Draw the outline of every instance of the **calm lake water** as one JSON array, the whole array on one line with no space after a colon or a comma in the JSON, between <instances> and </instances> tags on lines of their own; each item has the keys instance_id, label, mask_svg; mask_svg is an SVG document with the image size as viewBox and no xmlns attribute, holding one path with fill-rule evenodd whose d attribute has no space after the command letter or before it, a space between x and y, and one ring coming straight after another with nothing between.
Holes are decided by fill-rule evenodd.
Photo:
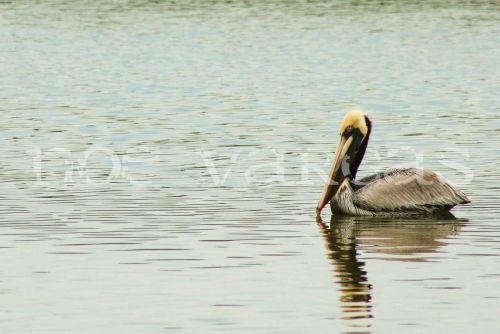
<instances>
[{"instance_id":1,"label":"calm lake water","mask_svg":"<svg viewBox=\"0 0 500 334\"><path fill-rule=\"evenodd\" d=\"M281 1L7 1L0 1L0 157L0 295L0 331L4 333L337 333L499 333L500 329L500 79L500 7L497 1L352 1ZM336 142L339 123L345 112L355 107L368 111L375 125L360 176L392 167L419 165L439 172L473 199L471 204L454 209L455 219L410 220L333 218L327 209L317 221L314 212Z\"/></svg>"}]
</instances>

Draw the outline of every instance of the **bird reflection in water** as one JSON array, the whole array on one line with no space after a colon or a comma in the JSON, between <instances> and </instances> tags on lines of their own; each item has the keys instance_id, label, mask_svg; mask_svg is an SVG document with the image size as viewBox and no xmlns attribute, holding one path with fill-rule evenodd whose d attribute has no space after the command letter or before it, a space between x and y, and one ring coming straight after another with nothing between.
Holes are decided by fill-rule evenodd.
<instances>
[{"instance_id":1,"label":"bird reflection in water","mask_svg":"<svg viewBox=\"0 0 500 334\"><path fill-rule=\"evenodd\" d=\"M447 246L446 239L458 234L461 226L466 220L459 220L449 213L444 216L420 219L402 218L386 218L346 217L332 216L329 226L323 222L320 216L317 217L317 223L324 239L337 281L341 294L340 298L342 318L347 321L352 333L370 332L373 305L372 296L372 291L375 287L370 284L368 274L365 268L365 262L360 260L360 253L380 253L383 260L404 261L430 261L433 253L437 253L440 247Z\"/></svg>"}]
</instances>

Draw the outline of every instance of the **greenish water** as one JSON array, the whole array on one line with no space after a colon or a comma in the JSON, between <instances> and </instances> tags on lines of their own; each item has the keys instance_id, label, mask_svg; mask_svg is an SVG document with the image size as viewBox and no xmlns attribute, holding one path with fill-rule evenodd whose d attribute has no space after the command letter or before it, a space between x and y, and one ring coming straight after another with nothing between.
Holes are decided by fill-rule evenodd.
<instances>
[{"instance_id":1,"label":"greenish water","mask_svg":"<svg viewBox=\"0 0 500 334\"><path fill-rule=\"evenodd\" d=\"M0 330L4 333L312 333L324 332L427 333L497 333L500 329L500 193L500 102L498 93L500 73L500 6L494 1L273 2L165 1L81 1L0 1L0 155L0 296ZM453 210L457 219L396 220L332 219L326 209L318 222L314 212L344 113L351 108L367 109L375 125L360 176L393 167L419 164L440 173L471 197L473 203Z\"/></svg>"}]
</instances>

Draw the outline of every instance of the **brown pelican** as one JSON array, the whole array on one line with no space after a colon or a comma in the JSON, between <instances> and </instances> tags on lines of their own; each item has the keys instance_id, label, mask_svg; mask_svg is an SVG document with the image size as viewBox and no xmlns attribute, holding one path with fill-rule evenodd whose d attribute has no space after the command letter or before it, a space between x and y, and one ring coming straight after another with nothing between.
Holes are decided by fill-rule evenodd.
<instances>
[{"instance_id":1,"label":"brown pelican","mask_svg":"<svg viewBox=\"0 0 500 334\"><path fill-rule=\"evenodd\" d=\"M340 136L334 157L322 195L316 209L318 214L329 201L333 213L358 216L399 215L415 215L438 214L447 212L456 205L470 202L466 195L452 186L432 171L414 168L394 169L358 180L355 177L366 150L372 126L371 120L360 111L354 110L346 114L340 126Z\"/></svg>"}]
</instances>

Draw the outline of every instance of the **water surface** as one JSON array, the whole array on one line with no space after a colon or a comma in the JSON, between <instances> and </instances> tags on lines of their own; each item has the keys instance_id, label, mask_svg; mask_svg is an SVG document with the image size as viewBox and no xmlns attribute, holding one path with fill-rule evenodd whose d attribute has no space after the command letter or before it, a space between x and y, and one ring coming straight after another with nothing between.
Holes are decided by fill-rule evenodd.
<instances>
[{"instance_id":1,"label":"water surface","mask_svg":"<svg viewBox=\"0 0 500 334\"><path fill-rule=\"evenodd\" d=\"M438 1L330 2L108 1L4 1L0 3L0 120L0 213L0 330L6 333L194 333L206 332L263 333L366 332L391 333L499 332L500 215L500 112L499 108L500 8L495 1ZM386 168L419 164L442 174L472 198L472 204L454 209L456 219L378 220L331 218L326 209L319 221L314 214L343 114L351 108L367 109L375 125L360 177Z\"/></svg>"}]
</instances>

